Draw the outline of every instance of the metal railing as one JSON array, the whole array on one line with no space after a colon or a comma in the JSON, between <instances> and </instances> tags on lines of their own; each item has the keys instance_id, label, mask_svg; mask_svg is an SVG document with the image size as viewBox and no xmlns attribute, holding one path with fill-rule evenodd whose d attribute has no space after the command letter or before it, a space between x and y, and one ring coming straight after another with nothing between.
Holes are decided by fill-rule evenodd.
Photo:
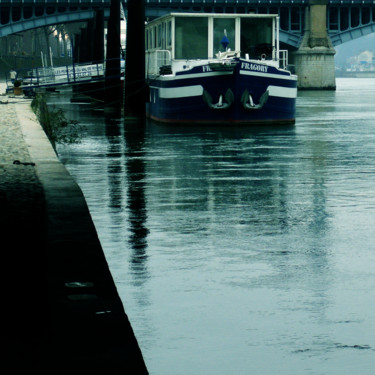
<instances>
[{"instance_id":1,"label":"metal railing","mask_svg":"<svg viewBox=\"0 0 375 375\"><path fill-rule=\"evenodd\" d=\"M285 69L287 69L288 65L289 65L288 60L288 50L279 50L279 64L280 68Z\"/></svg>"},{"instance_id":2,"label":"metal railing","mask_svg":"<svg viewBox=\"0 0 375 375\"><path fill-rule=\"evenodd\" d=\"M167 65L171 65L172 60L171 57L171 52L168 50L156 50L154 51L147 51L146 54L146 75L149 74L156 74L154 75L160 74L160 68Z\"/></svg>"},{"instance_id":3,"label":"metal railing","mask_svg":"<svg viewBox=\"0 0 375 375\"><path fill-rule=\"evenodd\" d=\"M13 89L15 81L20 81L23 89L28 90L34 89L40 87L44 87L64 85L69 85L95 81L101 80L105 79L106 62L102 62L98 63L90 63L72 64L55 67L45 67L22 69L15 72L13 71L7 74L6 78L7 92ZM121 75L124 70L124 64L121 62Z\"/></svg>"}]
</instances>

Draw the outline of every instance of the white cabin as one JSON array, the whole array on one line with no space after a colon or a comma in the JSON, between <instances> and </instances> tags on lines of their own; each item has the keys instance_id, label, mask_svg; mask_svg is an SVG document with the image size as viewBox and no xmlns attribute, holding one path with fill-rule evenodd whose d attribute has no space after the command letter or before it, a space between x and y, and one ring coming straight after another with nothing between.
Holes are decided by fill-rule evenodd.
<instances>
[{"instance_id":1,"label":"white cabin","mask_svg":"<svg viewBox=\"0 0 375 375\"><path fill-rule=\"evenodd\" d=\"M173 71L179 71L216 60L225 57L239 57L251 61L257 61L262 60L273 66L285 68L287 64L287 51L279 51L279 15L265 14L228 14L194 13L172 13L147 23L145 32L146 62L146 75L159 75L161 66L172 66Z\"/></svg>"}]
</instances>

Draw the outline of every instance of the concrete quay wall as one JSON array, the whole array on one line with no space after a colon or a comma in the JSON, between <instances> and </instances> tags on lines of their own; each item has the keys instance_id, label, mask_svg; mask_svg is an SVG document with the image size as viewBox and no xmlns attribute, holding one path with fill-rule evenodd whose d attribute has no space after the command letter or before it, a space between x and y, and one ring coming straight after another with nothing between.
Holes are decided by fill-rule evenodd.
<instances>
[{"instance_id":1,"label":"concrete quay wall","mask_svg":"<svg viewBox=\"0 0 375 375\"><path fill-rule=\"evenodd\" d=\"M30 107L30 100L0 95L0 225L2 240L3 271L2 275L3 329L2 341L5 361L0 366L4 373L23 374L34 371L39 374L144 374L148 373L139 347L112 278L82 192L57 157L55 152Z\"/></svg>"}]
</instances>

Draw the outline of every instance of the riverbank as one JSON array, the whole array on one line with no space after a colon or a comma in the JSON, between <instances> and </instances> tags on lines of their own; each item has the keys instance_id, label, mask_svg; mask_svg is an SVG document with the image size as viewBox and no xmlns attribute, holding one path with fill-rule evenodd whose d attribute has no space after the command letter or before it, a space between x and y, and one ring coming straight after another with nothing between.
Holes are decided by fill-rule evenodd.
<instances>
[{"instance_id":1,"label":"riverbank","mask_svg":"<svg viewBox=\"0 0 375 375\"><path fill-rule=\"evenodd\" d=\"M35 371L39 374L147 374L142 355L112 278L84 198L81 191L59 160L30 108L30 100L8 96L0 96L0 219L2 239L3 273L2 285L4 324L2 340L6 362L0 365L4 372L15 374ZM3 83L0 87L0 94L6 91Z\"/></svg>"}]
</instances>

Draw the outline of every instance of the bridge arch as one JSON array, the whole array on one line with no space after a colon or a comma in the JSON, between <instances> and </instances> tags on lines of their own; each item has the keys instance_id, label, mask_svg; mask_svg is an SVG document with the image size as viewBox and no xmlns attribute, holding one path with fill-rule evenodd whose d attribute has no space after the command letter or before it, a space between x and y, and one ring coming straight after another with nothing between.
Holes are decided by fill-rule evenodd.
<instances>
[{"instance_id":1,"label":"bridge arch","mask_svg":"<svg viewBox=\"0 0 375 375\"><path fill-rule=\"evenodd\" d=\"M248 0L238 0L231 2L220 0L197 0L193 1L169 0L146 0L146 15L151 18L173 11L207 12L242 13L277 13L280 17L280 41L288 47L298 48L301 42L305 25L305 9L309 2L308 0L286 0L282 1ZM110 0L21 0L2 0L0 8L0 37L40 27L63 23L84 21L94 17L95 9L104 9L106 18L109 14ZM372 0L353 1L349 4L340 0L328 0L327 11L327 30L333 45L335 46L371 33L375 32L375 7ZM124 7L126 7L127 0L121 0Z\"/></svg>"},{"instance_id":2,"label":"bridge arch","mask_svg":"<svg viewBox=\"0 0 375 375\"><path fill-rule=\"evenodd\" d=\"M336 46L340 45L346 42L359 38L375 32L375 23L366 26L365 25L338 33L332 34L329 33L333 45Z\"/></svg>"},{"instance_id":3,"label":"bridge arch","mask_svg":"<svg viewBox=\"0 0 375 375\"><path fill-rule=\"evenodd\" d=\"M45 26L50 26L58 24L68 23L73 22L85 21L94 17L95 12L92 10L86 10L68 14L62 14L39 17L38 19L24 20L17 22L12 23L2 27L0 33L0 37L9 35Z\"/></svg>"},{"instance_id":4,"label":"bridge arch","mask_svg":"<svg viewBox=\"0 0 375 375\"><path fill-rule=\"evenodd\" d=\"M349 41L375 32L375 6L366 5L360 6L353 4L349 6L340 4L341 5L332 5L327 8L327 21L328 33L334 46L337 46Z\"/></svg>"},{"instance_id":5,"label":"bridge arch","mask_svg":"<svg viewBox=\"0 0 375 375\"><path fill-rule=\"evenodd\" d=\"M94 17L95 17L95 9L91 7L79 6L44 5L34 7L26 5L24 6L4 6L0 7L0 37L2 37L37 28L45 26L50 26L58 24L85 21ZM109 16L109 10L105 9L105 16Z\"/></svg>"}]
</instances>

